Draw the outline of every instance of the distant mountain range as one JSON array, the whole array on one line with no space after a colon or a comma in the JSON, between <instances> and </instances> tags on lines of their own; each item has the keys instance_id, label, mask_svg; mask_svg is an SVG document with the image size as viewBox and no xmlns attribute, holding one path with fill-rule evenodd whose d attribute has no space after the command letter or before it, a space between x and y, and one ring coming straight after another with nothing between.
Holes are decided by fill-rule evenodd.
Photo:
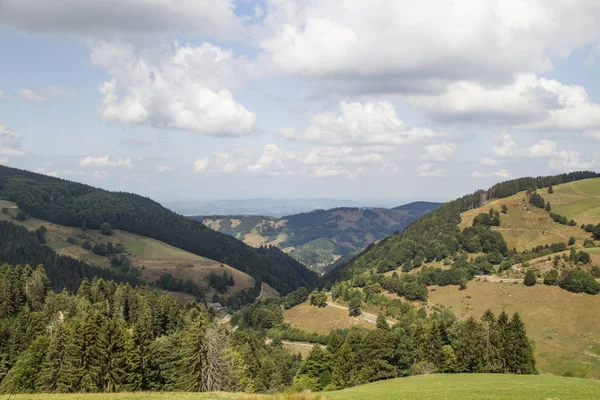
<instances>
[{"instance_id":1,"label":"distant mountain range","mask_svg":"<svg viewBox=\"0 0 600 400\"><path fill-rule=\"evenodd\" d=\"M181 214L188 216L195 216L200 215L204 216L219 215L256 215L274 217L278 218L289 215L308 212L319 209L324 210L339 207L360 207L364 208L373 207L388 207L393 205L393 203L380 201L381 202L372 202L368 204L363 202L341 199L287 199L255 198L253 199L227 199L208 201L173 201L164 203L165 206Z\"/></svg>"},{"instance_id":2,"label":"distant mountain range","mask_svg":"<svg viewBox=\"0 0 600 400\"><path fill-rule=\"evenodd\" d=\"M265 245L274 245L304 264L314 269L322 271L325 267L350 254L388 235L401 231L417 218L442 204L430 202L415 202L393 208L375 208L341 207L324 210L319 209L308 212L290 215L279 218L254 215L215 215L211 216L199 215L188 218L202 222L215 230L235 237L254 247Z\"/></svg>"}]
</instances>

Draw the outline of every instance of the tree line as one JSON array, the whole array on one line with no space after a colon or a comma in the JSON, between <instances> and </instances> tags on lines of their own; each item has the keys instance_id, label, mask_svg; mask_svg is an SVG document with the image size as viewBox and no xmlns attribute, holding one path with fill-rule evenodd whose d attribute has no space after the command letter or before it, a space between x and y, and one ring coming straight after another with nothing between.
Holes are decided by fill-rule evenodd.
<instances>
[{"instance_id":1,"label":"tree line","mask_svg":"<svg viewBox=\"0 0 600 400\"><path fill-rule=\"evenodd\" d=\"M290 354L281 348L265 345L264 335L251 330L229 334L203 304L189 302L183 308L173 296L159 293L144 286L135 287L101 279L83 279L75 296L65 292L53 292L44 268L6 265L0 266L0 393L47 393L145 391L238 391L257 392L280 391L291 385L301 362L300 356Z\"/></svg>"},{"instance_id":2,"label":"tree line","mask_svg":"<svg viewBox=\"0 0 600 400\"><path fill-rule=\"evenodd\" d=\"M319 276L275 247L253 248L230 236L211 230L199 222L188 219L165 208L151 199L130 193L106 191L82 184L4 166L0 166L0 198L16 202L20 209L32 216L58 224L86 229L100 229L105 222L113 229L119 229L156 239L185 250L229 265L269 284L281 293L285 294L301 286L314 287Z\"/></svg>"}]
</instances>

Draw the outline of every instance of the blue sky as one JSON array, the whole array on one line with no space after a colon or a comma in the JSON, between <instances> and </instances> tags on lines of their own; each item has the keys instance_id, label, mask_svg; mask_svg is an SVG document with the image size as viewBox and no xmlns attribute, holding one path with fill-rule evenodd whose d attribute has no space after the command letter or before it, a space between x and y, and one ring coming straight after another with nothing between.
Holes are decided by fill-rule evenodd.
<instances>
[{"instance_id":1,"label":"blue sky","mask_svg":"<svg viewBox=\"0 0 600 400\"><path fill-rule=\"evenodd\" d=\"M111 189L140 193L163 201L262 197L285 198L344 198L362 201L398 203L411 200L447 200L510 178L600 167L600 26L600 5L593 1L554 2L538 1L465 1L455 2L270 0L264 1L125 0L97 2L90 0L2 0L0 12L0 163Z\"/></svg>"}]
</instances>

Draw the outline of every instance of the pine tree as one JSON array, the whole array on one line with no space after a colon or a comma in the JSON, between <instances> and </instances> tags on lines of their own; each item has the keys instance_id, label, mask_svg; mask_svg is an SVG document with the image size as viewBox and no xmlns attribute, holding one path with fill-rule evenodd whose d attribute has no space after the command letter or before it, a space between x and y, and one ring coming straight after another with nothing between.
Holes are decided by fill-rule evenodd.
<instances>
[{"instance_id":1,"label":"pine tree","mask_svg":"<svg viewBox=\"0 0 600 400\"><path fill-rule=\"evenodd\" d=\"M59 324L53 331L47 354L41 366L40 374L36 383L37 391L47 393L55 392L58 388L60 372L64 365L65 359L65 352L67 340L67 331L63 324Z\"/></svg>"},{"instance_id":2,"label":"pine tree","mask_svg":"<svg viewBox=\"0 0 600 400\"><path fill-rule=\"evenodd\" d=\"M81 298L85 299L91 302L92 301L92 297L91 286L87 278L84 278L81 283L77 293L77 296Z\"/></svg>"},{"instance_id":3,"label":"pine tree","mask_svg":"<svg viewBox=\"0 0 600 400\"><path fill-rule=\"evenodd\" d=\"M206 334L209 324L208 316L204 313L201 314L195 310L191 310L183 335L181 346L181 359L180 368L181 386L183 390L197 392L206 390L205 373L207 365L207 347Z\"/></svg>"},{"instance_id":4,"label":"pine tree","mask_svg":"<svg viewBox=\"0 0 600 400\"><path fill-rule=\"evenodd\" d=\"M47 351L49 342L49 338L44 336L40 336L32 342L30 346L19 357L15 364L10 370L0 385L0 393L8 393L31 392L35 390L36 386L36 380Z\"/></svg>"},{"instance_id":5,"label":"pine tree","mask_svg":"<svg viewBox=\"0 0 600 400\"><path fill-rule=\"evenodd\" d=\"M472 317L461 322L459 326L457 338L453 343L454 348L457 360L457 372L468 372L475 373L480 372L483 368L483 361L481 357L484 348L483 337L483 327Z\"/></svg>"},{"instance_id":6,"label":"pine tree","mask_svg":"<svg viewBox=\"0 0 600 400\"><path fill-rule=\"evenodd\" d=\"M498 352L498 341L495 316L491 310L487 310L482 317L483 329L483 372L493 373L498 372L500 368L500 364Z\"/></svg>"},{"instance_id":7,"label":"pine tree","mask_svg":"<svg viewBox=\"0 0 600 400\"><path fill-rule=\"evenodd\" d=\"M50 282L45 270L42 266L38 266L27 280L26 287L26 292L29 305L33 311L40 311L42 308L47 294L50 289Z\"/></svg>"},{"instance_id":8,"label":"pine tree","mask_svg":"<svg viewBox=\"0 0 600 400\"><path fill-rule=\"evenodd\" d=\"M153 364L150 350L152 342L152 337L150 327L142 321L138 321L134 326L132 331L131 338L126 342L127 368L128 373L126 386L128 390L139 391L150 390L154 382L156 375L156 371Z\"/></svg>"},{"instance_id":9,"label":"pine tree","mask_svg":"<svg viewBox=\"0 0 600 400\"><path fill-rule=\"evenodd\" d=\"M232 373L231 369L231 356L229 352L229 344L226 331L221 327L214 323L207 329L206 336L207 347L206 354L206 366L204 372L204 380L207 391L226 391L231 390L232 386L231 377Z\"/></svg>"},{"instance_id":10,"label":"pine tree","mask_svg":"<svg viewBox=\"0 0 600 400\"><path fill-rule=\"evenodd\" d=\"M518 313L515 313L507 326L508 330L508 336L507 340L508 348L507 354L508 368L508 372L519 374L531 374L536 373L535 365L535 361L532 348L527 337L525 327Z\"/></svg>"},{"instance_id":11,"label":"pine tree","mask_svg":"<svg viewBox=\"0 0 600 400\"><path fill-rule=\"evenodd\" d=\"M336 332L332 332L330 335L329 339L326 350L327 348L328 353L332 355L336 353L344 343L344 339Z\"/></svg>"},{"instance_id":12,"label":"pine tree","mask_svg":"<svg viewBox=\"0 0 600 400\"><path fill-rule=\"evenodd\" d=\"M508 373L508 360L509 332L509 318L508 314L503 310L499 315L495 325L495 329L496 331L495 335L497 338L496 352L498 356L499 368L499 372L504 373Z\"/></svg>"},{"instance_id":13,"label":"pine tree","mask_svg":"<svg viewBox=\"0 0 600 400\"><path fill-rule=\"evenodd\" d=\"M331 360L332 382L337 389L345 388L351 386L353 382L353 377L355 370L355 356L349 344L344 342L337 352L333 356Z\"/></svg>"},{"instance_id":14,"label":"pine tree","mask_svg":"<svg viewBox=\"0 0 600 400\"><path fill-rule=\"evenodd\" d=\"M114 319L110 319L103 324L99 333L98 339L99 357L99 384L102 390L106 392L113 392L118 390L122 384L127 371L127 340L125 328L120 320Z\"/></svg>"},{"instance_id":15,"label":"pine tree","mask_svg":"<svg viewBox=\"0 0 600 400\"><path fill-rule=\"evenodd\" d=\"M456 367L457 361L456 356L454 350L451 345L444 345L441 349L440 357L440 361L439 371L443 373L452 373L456 372Z\"/></svg>"}]
</instances>

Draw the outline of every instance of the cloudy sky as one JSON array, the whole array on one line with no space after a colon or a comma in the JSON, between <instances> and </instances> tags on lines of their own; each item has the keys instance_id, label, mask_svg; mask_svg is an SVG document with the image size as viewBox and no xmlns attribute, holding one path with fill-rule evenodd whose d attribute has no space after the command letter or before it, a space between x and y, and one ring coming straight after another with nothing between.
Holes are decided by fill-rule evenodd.
<instances>
[{"instance_id":1,"label":"cloudy sky","mask_svg":"<svg viewBox=\"0 0 600 400\"><path fill-rule=\"evenodd\" d=\"M275 198L342 198L365 201L447 200L511 177L600 168L600 1L522 1L268 0L0 0L0 163L111 189L135 192L164 200L270 197Z\"/></svg>"}]
</instances>

